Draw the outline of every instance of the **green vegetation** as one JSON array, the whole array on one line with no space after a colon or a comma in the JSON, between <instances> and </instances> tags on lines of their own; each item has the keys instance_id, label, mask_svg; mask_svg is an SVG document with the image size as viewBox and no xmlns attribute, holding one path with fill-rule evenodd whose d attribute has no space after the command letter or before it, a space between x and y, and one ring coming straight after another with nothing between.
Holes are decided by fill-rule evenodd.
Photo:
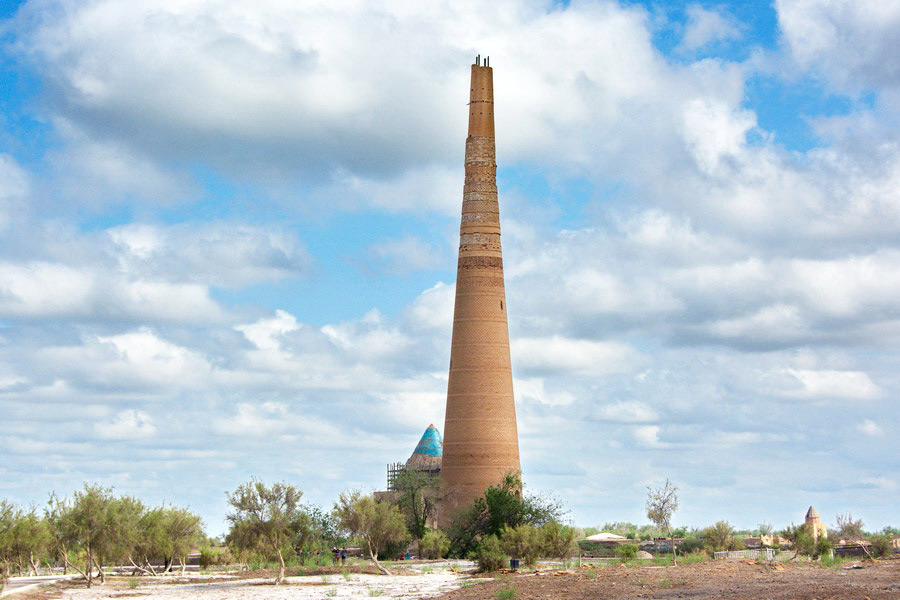
<instances>
[{"instance_id":1,"label":"green vegetation","mask_svg":"<svg viewBox=\"0 0 900 600\"><path fill-rule=\"evenodd\" d=\"M385 574L390 574L389 570L378 561L379 554L389 545L402 543L409 538L403 516L396 506L386 502L377 502L372 495L363 495L358 490L341 494L333 510L334 517L346 531L355 536L359 537L376 567Z\"/></svg>"},{"instance_id":2,"label":"green vegetation","mask_svg":"<svg viewBox=\"0 0 900 600\"><path fill-rule=\"evenodd\" d=\"M420 544L420 548L424 557L431 559L437 559L446 557L450 547L450 541L446 534L440 530L428 530L421 539Z\"/></svg>"},{"instance_id":3,"label":"green vegetation","mask_svg":"<svg viewBox=\"0 0 900 600\"><path fill-rule=\"evenodd\" d=\"M298 488L283 482L273 484L270 488L259 480L253 479L249 482L241 485L228 496L228 502L234 510L226 516L231 525L231 530L228 535L228 543L243 552L256 551L267 557L277 558L279 562L279 572L275 581L276 586L282 582L285 574L285 554L290 552L293 543L298 537L302 540L311 531L310 520L300 504L302 493Z\"/></svg>"},{"instance_id":4,"label":"green vegetation","mask_svg":"<svg viewBox=\"0 0 900 600\"><path fill-rule=\"evenodd\" d=\"M638 545L634 544L624 544L617 549L616 552L619 557L623 562L635 559L639 549Z\"/></svg>"},{"instance_id":5,"label":"green vegetation","mask_svg":"<svg viewBox=\"0 0 900 600\"><path fill-rule=\"evenodd\" d=\"M516 590L508 584L506 584L498 590L493 596L498 600L513 600L516 596Z\"/></svg>"},{"instance_id":6,"label":"green vegetation","mask_svg":"<svg viewBox=\"0 0 900 600\"><path fill-rule=\"evenodd\" d=\"M509 557L503 553L500 541L496 535L490 535L481 540L474 553L474 559L478 566L479 572L495 572L505 567Z\"/></svg>"}]
</instances>

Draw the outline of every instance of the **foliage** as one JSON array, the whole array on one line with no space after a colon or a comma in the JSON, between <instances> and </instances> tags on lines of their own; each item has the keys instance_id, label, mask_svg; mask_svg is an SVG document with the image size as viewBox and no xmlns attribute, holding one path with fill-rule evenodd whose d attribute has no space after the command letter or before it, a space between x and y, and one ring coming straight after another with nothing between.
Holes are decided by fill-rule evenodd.
<instances>
[{"instance_id":1,"label":"foliage","mask_svg":"<svg viewBox=\"0 0 900 600\"><path fill-rule=\"evenodd\" d=\"M728 521L721 520L704 530L703 535L707 548L713 552L728 551L733 538L734 529Z\"/></svg>"},{"instance_id":2,"label":"foliage","mask_svg":"<svg viewBox=\"0 0 900 600\"><path fill-rule=\"evenodd\" d=\"M433 514L440 494L441 482L439 477L429 472L407 468L399 472L394 480L393 485L398 497L397 504L405 519L407 527L415 540L421 541L428 529L427 522Z\"/></svg>"},{"instance_id":3,"label":"foliage","mask_svg":"<svg viewBox=\"0 0 900 600\"><path fill-rule=\"evenodd\" d=\"M645 506L648 519L652 522L661 530L665 532L670 539L673 538L671 530L671 519L675 511L678 509L679 503L677 494L678 488L667 479L661 488L655 489L648 486L648 494ZM672 543L673 561L675 556L674 539Z\"/></svg>"},{"instance_id":4,"label":"foliage","mask_svg":"<svg viewBox=\"0 0 900 600\"><path fill-rule=\"evenodd\" d=\"M809 526L805 524L796 526L792 524L778 534L790 542L795 552L795 557L798 555L805 555L813 558L817 558L822 554L827 555L831 549L831 544L824 536L820 537L817 541Z\"/></svg>"},{"instance_id":5,"label":"foliage","mask_svg":"<svg viewBox=\"0 0 900 600\"><path fill-rule=\"evenodd\" d=\"M705 540L695 539L687 539L679 544L676 552L678 555L683 556L697 552L703 552L706 545Z\"/></svg>"},{"instance_id":6,"label":"foliage","mask_svg":"<svg viewBox=\"0 0 900 600\"><path fill-rule=\"evenodd\" d=\"M516 590L508 584L506 584L495 592L494 597L498 600L513 600L516 596Z\"/></svg>"},{"instance_id":7,"label":"foliage","mask_svg":"<svg viewBox=\"0 0 900 600\"><path fill-rule=\"evenodd\" d=\"M435 559L444 558L449 550L450 546L450 541L446 534L440 530L429 530L424 535L420 542L420 547L424 556L430 559Z\"/></svg>"},{"instance_id":8,"label":"foliage","mask_svg":"<svg viewBox=\"0 0 900 600\"><path fill-rule=\"evenodd\" d=\"M533 526L529 524L523 524L516 527L507 527L502 530L500 539L502 550L507 554L514 558L522 560L524 564L531 565L535 564L541 549L540 539L538 530Z\"/></svg>"},{"instance_id":9,"label":"foliage","mask_svg":"<svg viewBox=\"0 0 900 600\"><path fill-rule=\"evenodd\" d=\"M234 561L229 550L227 547L209 546L202 546L200 550L199 564L201 568L208 568L212 566L219 566L231 564Z\"/></svg>"},{"instance_id":10,"label":"foliage","mask_svg":"<svg viewBox=\"0 0 900 600\"><path fill-rule=\"evenodd\" d=\"M283 482L275 483L269 487L259 480L251 479L251 481L240 486L228 496L228 502L234 510L226 518L231 524L231 530L228 535L229 545L235 547L240 553L254 550L278 559L280 568L274 584L280 584L284 577L285 568L284 553L290 551L292 540L303 530L310 527L308 516L300 504L302 493L298 488Z\"/></svg>"},{"instance_id":11,"label":"foliage","mask_svg":"<svg viewBox=\"0 0 900 600\"><path fill-rule=\"evenodd\" d=\"M853 519L851 512L844 514L837 514L836 521L837 528L835 533L838 538L848 540L860 540L864 538L865 534L863 530L864 524L861 519Z\"/></svg>"},{"instance_id":12,"label":"foliage","mask_svg":"<svg viewBox=\"0 0 900 600\"><path fill-rule=\"evenodd\" d=\"M547 556L557 558L563 560L572 555L577 551L577 545L575 542L576 534L576 530L572 527L560 524L558 521L553 520L542 525L539 531L541 553Z\"/></svg>"},{"instance_id":13,"label":"foliage","mask_svg":"<svg viewBox=\"0 0 900 600\"><path fill-rule=\"evenodd\" d=\"M890 535L882 534L871 536L870 540L871 544L872 553L875 558L881 558L890 555L893 551L892 539Z\"/></svg>"},{"instance_id":14,"label":"foliage","mask_svg":"<svg viewBox=\"0 0 900 600\"><path fill-rule=\"evenodd\" d=\"M640 547L636 544L623 544L616 549L617 554L623 562L629 560L631 560L635 558Z\"/></svg>"},{"instance_id":15,"label":"foliage","mask_svg":"<svg viewBox=\"0 0 900 600\"><path fill-rule=\"evenodd\" d=\"M481 540L474 553L474 558L478 566L479 572L495 572L505 567L509 557L503 553L500 541L496 535L489 535Z\"/></svg>"},{"instance_id":16,"label":"foliage","mask_svg":"<svg viewBox=\"0 0 900 600\"><path fill-rule=\"evenodd\" d=\"M363 495L357 490L340 494L338 501L334 506L333 513L340 526L352 535L360 537L366 547L370 558L378 569L387 575L391 573L378 562L378 556L388 545L402 542L408 536L403 516L395 506L387 502L377 502L372 495Z\"/></svg>"},{"instance_id":17,"label":"foliage","mask_svg":"<svg viewBox=\"0 0 900 600\"><path fill-rule=\"evenodd\" d=\"M498 485L490 487L466 509L458 514L448 530L448 535L451 541L450 554L454 556L466 556L478 545L480 540L491 535L499 536L505 527L516 527L523 524L539 526L550 521L559 520L562 515L562 508L557 500L543 496L523 495L521 482L517 474L510 473L506 475Z\"/></svg>"}]
</instances>

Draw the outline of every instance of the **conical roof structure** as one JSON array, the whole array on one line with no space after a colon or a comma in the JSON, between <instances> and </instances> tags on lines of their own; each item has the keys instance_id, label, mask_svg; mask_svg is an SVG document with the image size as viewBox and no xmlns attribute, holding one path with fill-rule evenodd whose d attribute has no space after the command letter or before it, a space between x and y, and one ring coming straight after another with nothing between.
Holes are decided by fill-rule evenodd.
<instances>
[{"instance_id":1,"label":"conical roof structure","mask_svg":"<svg viewBox=\"0 0 900 600\"><path fill-rule=\"evenodd\" d=\"M817 512L813 507L814 506L810 506L806 515L806 519L816 518L820 518Z\"/></svg>"},{"instance_id":2,"label":"conical roof structure","mask_svg":"<svg viewBox=\"0 0 900 600\"><path fill-rule=\"evenodd\" d=\"M443 441L440 433L434 425L430 424L423 434L414 451L410 457L406 462L406 466L420 470L433 470L440 469L442 460Z\"/></svg>"}]
</instances>

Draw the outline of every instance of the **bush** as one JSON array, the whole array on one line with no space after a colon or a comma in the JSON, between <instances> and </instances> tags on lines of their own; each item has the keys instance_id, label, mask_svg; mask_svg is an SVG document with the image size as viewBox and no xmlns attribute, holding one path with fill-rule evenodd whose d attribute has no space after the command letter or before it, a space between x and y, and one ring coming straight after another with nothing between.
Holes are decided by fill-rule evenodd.
<instances>
[{"instance_id":1,"label":"bush","mask_svg":"<svg viewBox=\"0 0 900 600\"><path fill-rule=\"evenodd\" d=\"M200 550L199 564L201 568L207 568L211 566L217 566L230 564L234 561L228 548L212 547L202 547Z\"/></svg>"},{"instance_id":2,"label":"bush","mask_svg":"<svg viewBox=\"0 0 900 600\"><path fill-rule=\"evenodd\" d=\"M833 549L833 546L829 540L824 536L820 536L817 540L815 544L814 555L815 558L824 557L830 557Z\"/></svg>"},{"instance_id":3,"label":"bush","mask_svg":"<svg viewBox=\"0 0 900 600\"><path fill-rule=\"evenodd\" d=\"M502 550L512 557L520 559L527 565L533 565L536 561L541 548L538 531L535 527L527 524L523 524L513 528L507 527L502 530L501 537Z\"/></svg>"},{"instance_id":4,"label":"bush","mask_svg":"<svg viewBox=\"0 0 900 600\"><path fill-rule=\"evenodd\" d=\"M576 552L578 548L577 544L575 543L576 531L571 527L563 525L554 520L546 523L539 529L540 547L540 551L544 556L557 558L564 560Z\"/></svg>"},{"instance_id":5,"label":"bush","mask_svg":"<svg viewBox=\"0 0 900 600\"><path fill-rule=\"evenodd\" d=\"M635 558L639 549L638 545L634 544L626 544L619 547L616 551L617 555L621 558L622 561L631 560Z\"/></svg>"},{"instance_id":6,"label":"bush","mask_svg":"<svg viewBox=\"0 0 900 600\"><path fill-rule=\"evenodd\" d=\"M699 539L688 539L678 545L676 551L677 555L682 556L696 552L704 551L705 545L704 541Z\"/></svg>"},{"instance_id":7,"label":"bush","mask_svg":"<svg viewBox=\"0 0 900 600\"><path fill-rule=\"evenodd\" d=\"M496 536L492 535L483 539L476 549L475 554L475 560L478 566L480 572L492 572L500 570L506 566L508 558L502 551L500 541Z\"/></svg>"},{"instance_id":8,"label":"bush","mask_svg":"<svg viewBox=\"0 0 900 600\"><path fill-rule=\"evenodd\" d=\"M432 559L438 559L446 556L450 546L450 540L442 530L429 530L423 537L420 543L422 553L426 557Z\"/></svg>"},{"instance_id":9,"label":"bush","mask_svg":"<svg viewBox=\"0 0 900 600\"><path fill-rule=\"evenodd\" d=\"M893 545L891 536L882 534L880 535L876 535L871 538L871 547L873 556L877 558L882 558L893 553Z\"/></svg>"}]
</instances>

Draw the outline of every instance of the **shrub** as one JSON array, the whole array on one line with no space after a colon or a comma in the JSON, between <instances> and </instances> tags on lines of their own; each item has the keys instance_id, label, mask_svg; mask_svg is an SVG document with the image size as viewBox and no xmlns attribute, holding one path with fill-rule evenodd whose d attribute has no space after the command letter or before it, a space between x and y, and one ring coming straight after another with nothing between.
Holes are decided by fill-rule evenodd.
<instances>
[{"instance_id":1,"label":"shrub","mask_svg":"<svg viewBox=\"0 0 900 600\"><path fill-rule=\"evenodd\" d=\"M501 537L502 550L514 558L520 559L527 565L532 565L536 562L540 549L540 542L538 532L536 528L528 524L524 524L516 527L507 527L502 530Z\"/></svg>"},{"instance_id":2,"label":"shrub","mask_svg":"<svg viewBox=\"0 0 900 600\"><path fill-rule=\"evenodd\" d=\"M509 558L502 552L500 541L496 536L492 535L483 539L476 549L475 554L475 560L478 566L480 572L493 572L502 569L506 564Z\"/></svg>"},{"instance_id":3,"label":"shrub","mask_svg":"<svg viewBox=\"0 0 900 600\"><path fill-rule=\"evenodd\" d=\"M703 540L697 539L689 539L677 545L677 553L680 557L694 552L703 551L705 544Z\"/></svg>"},{"instance_id":4,"label":"shrub","mask_svg":"<svg viewBox=\"0 0 900 600\"><path fill-rule=\"evenodd\" d=\"M225 565L234 562L230 552L227 548L211 547L202 547L200 550L199 564L201 568L206 568L213 566Z\"/></svg>"},{"instance_id":5,"label":"shrub","mask_svg":"<svg viewBox=\"0 0 900 600\"><path fill-rule=\"evenodd\" d=\"M564 560L576 552L578 547L575 542L576 532L572 527L563 525L556 521L551 521L546 523L539 529L540 547L540 552L545 556L557 558Z\"/></svg>"},{"instance_id":6,"label":"shrub","mask_svg":"<svg viewBox=\"0 0 900 600\"><path fill-rule=\"evenodd\" d=\"M874 557L881 558L889 555L893 552L893 548L891 536L881 534L883 535L876 535L871 538L871 548Z\"/></svg>"},{"instance_id":7,"label":"shrub","mask_svg":"<svg viewBox=\"0 0 900 600\"><path fill-rule=\"evenodd\" d=\"M617 549L616 552L622 561L631 560L635 558L639 549L638 545L634 544L624 544Z\"/></svg>"},{"instance_id":8,"label":"shrub","mask_svg":"<svg viewBox=\"0 0 900 600\"><path fill-rule=\"evenodd\" d=\"M507 584L500 588L493 596L498 600L513 600L516 596L516 590Z\"/></svg>"},{"instance_id":9,"label":"shrub","mask_svg":"<svg viewBox=\"0 0 900 600\"><path fill-rule=\"evenodd\" d=\"M450 546L450 541L446 534L440 530L429 530L423 537L420 543L421 550L424 556L431 559L438 559L446 556Z\"/></svg>"}]
</instances>

